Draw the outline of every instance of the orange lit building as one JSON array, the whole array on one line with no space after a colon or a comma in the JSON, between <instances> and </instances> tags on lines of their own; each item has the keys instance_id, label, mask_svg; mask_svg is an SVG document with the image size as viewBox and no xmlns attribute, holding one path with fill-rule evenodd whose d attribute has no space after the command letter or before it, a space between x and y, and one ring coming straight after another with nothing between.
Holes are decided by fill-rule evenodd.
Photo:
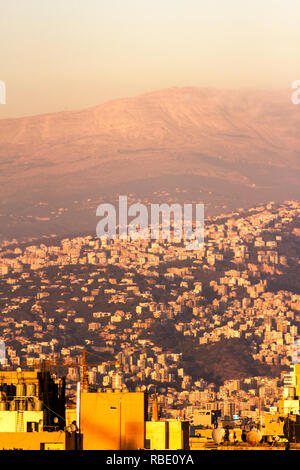
<instances>
[{"instance_id":1,"label":"orange lit building","mask_svg":"<svg viewBox=\"0 0 300 470\"><path fill-rule=\"evenodd\" d=\"M78 410L79 414L79 422L80 430L83 436L83 450L116 450L143 449L145 440L145 423L147 419L147 394L140 392L130 392L126 393L118 392L100 392L94 393L82 392L80 395L80 402Z\"/></svg>"}]
</instances>

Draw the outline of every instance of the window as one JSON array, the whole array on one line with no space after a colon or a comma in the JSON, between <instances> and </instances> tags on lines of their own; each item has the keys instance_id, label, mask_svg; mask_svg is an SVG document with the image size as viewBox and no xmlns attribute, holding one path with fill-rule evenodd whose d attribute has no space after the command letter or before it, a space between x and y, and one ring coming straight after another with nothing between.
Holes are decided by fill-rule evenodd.
<instances>
[{"instance_id":1,"label":"window","mask_svg":"<svg viewBox=\"0 0 300 470\"><path fill-rule=\"evenodd\" d=\"M49 443L41 443L40 446L40 450L64 450L64 444L62 443L58 443L51 442Z\"/></svg>"},{"instance_id":2,"label":"window","mask_svg":"<svg viewBox=\"0 0 300 470\"><path fill-rule=\"evenodd\" d=\"M38 422L32 422L28 421L27 424L27 432L38 432Z\"/></svg>"},{"instance_id":3,"label":"window","mask_svg":"<svg viewBox=\"0 0 300 470\"><path fill-rule=\"evenodd\" d=\"M145 449L151 449L151 439L145 439Z\"/></svg>"}]
</instances>

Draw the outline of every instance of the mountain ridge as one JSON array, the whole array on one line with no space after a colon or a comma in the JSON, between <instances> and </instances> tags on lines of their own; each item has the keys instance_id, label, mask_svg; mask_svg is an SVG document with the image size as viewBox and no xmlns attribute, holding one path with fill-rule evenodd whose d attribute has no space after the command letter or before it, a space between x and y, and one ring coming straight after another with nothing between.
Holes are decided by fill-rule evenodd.
<instances>
[{"instance_id":1,"label":"mountain ridge","mask_svg":"<svg viewBox=\"0 0 300 470\"><path fill-rule=\"evenodd\" d=\"M67 111L10 119L0 120L0 212L7 218L11 212L32 214L32 208L41 202L62 206L70 205L70 201L104 197L104 193L123 185L125 190L135 191L136 181L145 180L148 185L160 178L169 182L171 197L176 193L176 186L170 181L184 175L203 178L216 180L210 188L207 184L207 192L215 192L221 182L228 184L239 184L246 203L251 188L253 196L248 204L277 198L281 199L299 198L300 154L300 112L292 103L288 91L233 90L191 87L173 87L141 94L136 97L112 100L83 110ZM199 197L197 188L191 196L192 201ZM90 222L94 217L94 207L90 209ZM8 221L1 219L5 232ZM154 183L153 192L158 191ZM138 197L143 197L142 190Z\"/></svg>"}]
</instances>

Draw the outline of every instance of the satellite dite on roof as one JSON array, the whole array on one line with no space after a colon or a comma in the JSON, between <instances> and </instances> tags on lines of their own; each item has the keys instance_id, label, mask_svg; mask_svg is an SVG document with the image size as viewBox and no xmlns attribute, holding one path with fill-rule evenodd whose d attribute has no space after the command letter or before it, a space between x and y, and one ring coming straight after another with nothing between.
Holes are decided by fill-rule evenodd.
<instances>
[{"instance_id":1,"label":"satellite dite on roof","mask_svg":"<svg viewBox=\"0 0 300 470\"><path fill-rule=\"evenodd\" d=\"M3 365L6 363L6 357L5 342L2 340L0 340L0 364Z\"/></svg>"}]
</instances>

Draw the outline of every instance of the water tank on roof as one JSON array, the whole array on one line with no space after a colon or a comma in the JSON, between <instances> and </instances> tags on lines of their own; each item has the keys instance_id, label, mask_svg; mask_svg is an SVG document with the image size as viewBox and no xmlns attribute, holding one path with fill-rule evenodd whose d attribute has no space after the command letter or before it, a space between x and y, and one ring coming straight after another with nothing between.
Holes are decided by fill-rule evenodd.
<instances>
[{"instance_id":1,"label":"water tank on roof","mask_svg":"<svg viewBox=\"0 0 300 470\"><path fill-rule=\"evenodd\" d=\"M43 409L43 404L41 400L36 400L35 405L35 411L42 411Z\"/></svg>"},{"instance_id":2,"label":"water tank on roof","mask_svg":"<svg viewBox=\"0 0 300 470\"><path fill-rule=\"evenodd\" d=\"M26 409L26 401L24 400L20 400L18 404L18 409L21 411L25 411Z\"/></svg>"},{"instance_id":3,"label":"water tank on roof","mask_svg":"<svg viewBox=\"0 0 300 470\"><path fill-rule=\"evenodd\" d=\"M33 402L30 400L28 400L27 405L27 410L29 411L33 411L35 410L35 406Z\"/></svg>"},{"instance_id":4,"label":"water tank on roof","mask_svg":"<svg viewBox=\"0 0 300 470\"><path fill-rule=\"evenodd\" d=\"M219 427L220 428L213 429L212 433L212 437L213 439L216 444L220 444L223 440L224 439L225 431L223 428Z\"/></svg>"},{"instance_id":5,"label":"water tank on roof","mask_svg":"<svg viewBox=\"0 0 300 470\"><path fill-rule=\"evenodd\" d=\"M229 430L229 434L228 439L230 443L234 443L235 441L235 432L233 430Z\"/></svg>"},{"instance_id":6,"label":"water tank on roof","mask_svg":"<svg viewBox=\"0 0 300 470\"><path fill-rule=\"evenodd\" d=\"M5 401L0 401L0 411L4 411L8 410L8 403Z\"/></svg>"},{"instance_id":7,"label":"water tank on roof","mask_svg":"<svg viewBox=\"0 0 300 470\"><path fill-rule=\"evenodd\" d=\"M246 437L247 441L251 446L255 446L259 444L262 439L262 436L259 430L255 429L252 429L252 430L248 432Z\"/></svg>"},{"instance_id":8,"label":"water tank on roof","mask_svg":"<svg viewBox=\"0 0 300 470\"><path fill-rule=\"evenodd\" d=\"M26 396L26 387L24 383L18 383L16 386L16 396L21 397Z\"/></svg>"},{"instance_id":9,"label":"water tank on roof","mask_svg":"<svg viewBox=\"0 0 300 470\"><path fill-rule=\"evenodd\" d=\"M15 400L12 400L10 403L10 411L15 411L17 407L16 408L16 404Z\"/></svg>"},{"instance_id":10,"label":"water tank on roof","mask_svg":"<svg viewBox=\"0 0 300 470\"><path fill-rule=\"evenodd\" d=\"M26 395L29 396L36 396L36 384L32 383L28 384L27 383L26 390Z\"/></svg>"}]
</instances>

